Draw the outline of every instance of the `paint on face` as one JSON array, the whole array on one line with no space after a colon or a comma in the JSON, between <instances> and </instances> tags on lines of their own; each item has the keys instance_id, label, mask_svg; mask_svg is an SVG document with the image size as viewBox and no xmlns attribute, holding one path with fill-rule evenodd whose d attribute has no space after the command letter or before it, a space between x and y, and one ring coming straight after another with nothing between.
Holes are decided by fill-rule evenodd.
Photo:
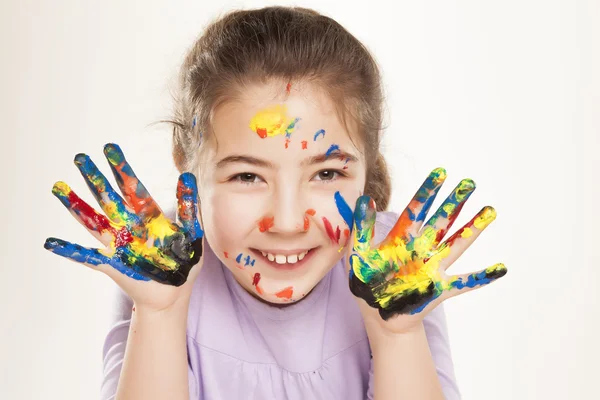
<instances>
[{"instance_id":1,"label":"paint on face","mask_svg":"<svg viewBox=\"0 0 600 400\"><path fill-rule=\"evenodd\" d=\"M258 223L258 227L261 233L262 232L266 232L271 228L274 226L274 217L263 217Z\"/></svg>"},{"instance_id":2,"label":"paint on face","mask_svg":"<svg viewBox=\"0 0 600 400\"><path fill-rule=\"evenodd\" d=\"M303 151L304 150L308 149L307 148L307 141L303 140L305 141L301 141Z\"/></svg>"},{"instance_id":3,"label":"paint on face","mask_svg":"<svg viewBox=\"0 0 600 400\"><path fill-rule=\"evenodd\" d=\"M335 144L332 144L329 148L326 153L326 156L328 156L337 151L339 151L339 146Z\"/></svg>"},{"instance_id":4,"label":"paint on face","mask_svg":"<svg viewBox=\"0 0 600 400\"><path fill-rule=\"evenodd\" d=\"M324 129L320 129L314 134L313 141L316 141L318 137L324 138L325 134L326 133Z\"/></svg>"},{"instance_id":5,"label":"paint on face","mask_svg":"<svg viewBox=\"0 0 600 400\"><path fill-rule=\"evenodd\" d=\"M315 215L316 211L313 209L309 209L305 211L304 222L304 231L308 231L309 227L309 219L308 215L313 216Z\"/></svg>"},{"instance_id":6,"label":"paint on face","mask_svg":"<svg viewBox=\"0 0 600 400\"><path fill-rule=\"evenodd\" d=\"M339 242L341 231L339 227L340 226L337 226L335 232L330 222L326 217L322 217L327 234L333 244L339 244Z\"/></svg>"},{"instance_id":7,"label":"paint on face","mask_svg":"<svg viewBox=\"0 0 600 400\"><path fill-rule=\"evenodd\" d=\"M250 122L249 127L262 138L265 138L275 136L282 134L286 134L286 140L289 140L291 134L295 128L296 123L299 121L299 118L292 119L287 114L287 109L286 105L278 104L260 111L256 113Z\"/></svg>"},{"instance_id":8,"label":"paint on face","mask_svg":"<svg viewBox=\"0 0 600 400\"><path fill-rule=\"evenodd\" d=\"M376 213L374 202L367 196L362 196L358 199L354 214L354 236L353 253L350 257L350 287L353 294L364 299L368 304L377 309L384 321L397 314L415 314L421 312L445 291L456 289L472 288L489 283L505 275L507 270L503 264L496 264L484 270L469 274L448 276L444 273L445 269L441 264L443 260L451 255L453 245L459 247L456 242L465 240L473 236L473 229L478 234L496 218L496 211L491 207L485 207L468 223L445 242L438 245L457 217L464 204L475 188L474 182L468 178L462 181L420 231L420 236L413 236L420 228L419 222L423 221L446 176L444 168L438 168L433 171L425 181L384 241L375 247L370 247L373 236Z\"/></svg>"},{"instance_id":9,"label":"paint on face","mask_svg":"<svg viewBox=\"0 0 600 400\"><path fill-rule=\"evenodd\" d=\"M236 256L236 261L239 265L240 267L245 266L243 267L248 266L253 267L255 263L255 259L249 255L244 256L243 253L239 253L237 257Z\"/></svg>"},{"instance_id":10,"label":"paint on face","mask_svg":"<svg viewBox=\"0 0 600 400\"><path fill-rule=\"evenodd\" d=\"M292 87L291 83L287 83L286 88L286 93L289 95L291 91L291 87Z\"/></svg>"},{"instance_id":11,"label":"paint on face","mask_svg":"<svg viewBox=\"0 0 600 400\"><path fill-rule=\"evenodd\" d=\"M252 280L252 284L256 289L257 292L262 295L263 293L263 291L259 285L260 280L261 276L259 272L255 273Z\"/></svg>"},{"instance_id":12,"label":"paint on face","mask_svg":"<svg viewBox=\"0 0 600 400\"><path fill-rule=\"evenodd\" d=\"M276 297L289 300L292 297L293 293L293 287L290 286L280 291L275 294Z\"/></svg>"},{"instance_id":13,"label":"paint on face","mask_svg":"<svg viewBox=\"0 0 600 400\"><path fill-rule=\"evenodd\" d=\"M87 155L79 153L75 158L75 163L106 215L100 214L82 200L64 182L57 182L53 188L53 193L82 225L105 245L107 249L90 249L55 238L47 238L44 248L77 262L93 266L108 264L127 276L140 280L155 280L162 283L179 286L185 282L192 266L198 262L202 252L202 242L203 232L197 219L197 191L195 177L188 173L180 175L177 192L178 204L178 220L182 222L183 228L168 220L134 173L117 144L106 144L104 151L121 190L127 202L115 191L107 180Z\"/></svg>"}]
</instances>

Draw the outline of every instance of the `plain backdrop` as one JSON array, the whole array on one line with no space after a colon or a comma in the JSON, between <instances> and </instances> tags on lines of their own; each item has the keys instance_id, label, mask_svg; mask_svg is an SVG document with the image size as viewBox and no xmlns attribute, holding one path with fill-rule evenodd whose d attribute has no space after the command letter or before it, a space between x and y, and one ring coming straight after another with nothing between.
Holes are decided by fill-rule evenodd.
<instances>
[{"instance_id":1,"label":"plain backdrop","mask_svg":"<svg viewBox=\"0 0 600 400\"><path fill-rule=\"evenodd\" d=\"M596 397L600 358L598 225L600 106L600 1L378 1L360 2L313 0L287 4L311 7L337 20L367 45L381 65L387 97L385 151L392 169L394 190L390 209L401 212L431 169L443 165L449 174L432 212L462 178L473 178L478 185L451 231L455 231L487 204L496 207L498 218L448 271L457 273L477 270L503 261L509 273L497 283L445 302L456 374L464 399L579 399ZM0 4L0 108L2 128L2 267L0 297L0 399L97 399L101 375L101 350L111 315L115 285L106 276L43 250L44 239L51 235L92 247L98 243L72 218L50 191L55 181L64 180L92 205L97 206L72 161L76 153L86 152L112 180L101 146L108 142L117 142L150 192L165 206L174 201L177 173L170 155L170 133L166 125L150 125L171 115L170 90L184 53L209 21L232 8L253 8L276 3L253 1L149 1L3 0Z\"/></svg>"}]
</instances>

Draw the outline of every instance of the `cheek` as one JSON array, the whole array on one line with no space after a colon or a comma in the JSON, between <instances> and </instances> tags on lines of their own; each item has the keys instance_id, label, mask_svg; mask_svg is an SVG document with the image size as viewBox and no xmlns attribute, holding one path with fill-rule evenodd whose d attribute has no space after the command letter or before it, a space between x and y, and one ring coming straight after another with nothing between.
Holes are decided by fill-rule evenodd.
<instances>
[{"instance_id":1,"label":"cheek","mask_svg":"<svg viewBox=\"0 0 600 400\"><path fill-rule=\"evenodd\" d=\"M250 196L242 196L231 193L224 193L214 192L211 196L203 200L203 219L205 222L205 231L213 246L223 249L231 248L239 246L244 240L256 227L256 222L259 218L260 208L260 204L254 204L256 201Z\"/></svg>"},{"instance_id":2,"label":"cheek","mask_svg":"<svg viewBox=\"0 0 600 400\"><path fill-rule=\"evenodd\" d=\"M327 199L323 199L315 204L315 215L311 217L312 222L318 224L329 240L329 244L337 248L345 245L350 235L350 231L352 228L352 214L356 200L359 196L359 190L352 188L333 194L329 194Z\"/></svg>"}]
</instances>

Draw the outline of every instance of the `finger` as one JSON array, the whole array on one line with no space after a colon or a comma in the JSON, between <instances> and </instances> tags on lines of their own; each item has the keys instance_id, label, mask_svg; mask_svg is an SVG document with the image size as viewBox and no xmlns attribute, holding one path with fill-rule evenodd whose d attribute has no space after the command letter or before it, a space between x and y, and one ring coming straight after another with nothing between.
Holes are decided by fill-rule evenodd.
<instances>
[{"instance_id":1,"label":"finger","mask_svg":"<svg viewBox=\"0 0 600 400\"><path fill-rule=\"evenodd\" d=\"M430 248L435 247L439 244L453 224L458 216L462 208L467 200L476 188L475 182L470 179L463 179L455 188L424 226L420 236L421 240L421 244Z\"/></svg>"},{"instance_id":2,"label":"finger","mask_svg":"<svg viewBox=\"0 0 600 400\"><path fill-rule=\"evenodd\" d=\"M193 240L195 240L203 237L203 233L198 218L198 193L196 179L192 173L186 172L179 177L177 189L178 209L177 219L191 236Z\"/></svg>"},{"instance_id":3,"label":"finger","mask_svg":"<svg viewBox=\"0 0 600 400\"><path fill-rule=\"evenodd\" d=\"M56 182L52 188L52 192L70 212L76 220L80 223L95 237L106 246L113 242L118 236L119 228L112 224L109 219L105 216L97 212L77 195L65 182ZM126 229L124 226L119 229Z\"/></svg>"},{"instance_id":4,"label":"finger","mask_svg":"<svg viewBox=\"0 0 600 400\"><path fill-rule=\"evenodd\" d=\"M158 217L162 212L158 205L151 196L145 187L135 174L120 148L117 144L109 143L104 146L104 153L108 161L117 183L126 201L133 209L136 214L144 221Z\"/></svg>"},{"instance_id":5,"label":"finger","mask_svg":"<svg viewBox=\"0 0 600 400\"><path fill-rule=\"evenodd\" d=\"M486 206L474 217L466 224L437 248L435 254L430 259L431 262L439 262L441 270L445 270L456 261L477 238L496 218L497 213L494 208L490 206Z\"/></svg>"},{"instance_id":6,"label":"finger","mask_svg":"<svg viewBox=\"0 0 600 400\"><path fill-rule=\"evenodd\" d=\"M450 276L448 280L450 288L449 295L454 296L466 292L491 283L507 274L507 268L501 262L477 272L457 275Z\"/></svg>"},{"instance_id":7,"label":"finger","mask_svg":"<svg viewBox=\"0 0 600 400\"><path fill-rule=\"evenodd\" d=\"M105 265L109 265L123 274L137 280L147 281L151 279L145 276L138 271L129 267L118 259L114 259L101 253L98 249L88 248L56 238L48 238L44 245L47 250L76 262L87 266L94 269L102 269L97 267ZM108 273L104 269L103 272Z\"/></svg>"},{"instance_id":8,"label":"finger","mask_svg":"<svg viewBox=\"0 0 600 400\"><path fill-rule=\"evenodd\" d=\"M140 217L133 213L131 209L126 204L122 198L112 187L108 181L88 156L82 153L76 155L74 161L81 173L86 183L108 218L117 225L124 225L132 227L142 226Z\"/></svg>"},{"instance_id":9,"label":"finger","mask_svg":"<svg viewBox=\"0 0 600 400\"><path fill-rule=\"evenodd\" d=\"M356 206L353 214L354 220L353 235L354 239L353 250L362 254L363 254L369 251L371 246L371 241L375 233L374 229L376 220L376 210L374 201L369 196L363 195L358 198L356 202Z\"/></svg>"},{"instance_id":10,"label":"finger","mask_svg":"<svg viewBox=\"0 0 600 400\"><path fill-rule=\"evenodd\" d=\"M427 214L446 178L446 171L443 167L438 167L431 172L402 213L395 225L389 233L383 244L393 243L397 244L401 241L407 243L418 233Z\"/></svg>"}]
</instances>

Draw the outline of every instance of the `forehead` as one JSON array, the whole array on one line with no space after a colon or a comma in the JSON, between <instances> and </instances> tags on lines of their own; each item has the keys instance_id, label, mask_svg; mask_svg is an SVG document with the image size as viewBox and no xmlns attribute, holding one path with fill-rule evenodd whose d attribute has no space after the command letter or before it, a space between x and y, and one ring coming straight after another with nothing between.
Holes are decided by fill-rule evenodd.
<instances>
[{"instance_id":1,"label":"forehead","mask_svg":"<svg viewBox=\"0 0 600 400\"><path fill-rule=\"evenodd\" d=\"M288 86L276 83L247 85L236 99L224 102L215 111L213 118L213 130L218 143L217 154L245 151L243 153L260 154L264 158L290 160L310 154L322 153L333 145L337 145L343 150L360 157L359 149L355 147L359 142L354 132L349 132L339 119L334 103L324 92L317 90L310 84ZM354 125L348 120L348 129L354 131Z\"/></svg>"}]
</instances>

